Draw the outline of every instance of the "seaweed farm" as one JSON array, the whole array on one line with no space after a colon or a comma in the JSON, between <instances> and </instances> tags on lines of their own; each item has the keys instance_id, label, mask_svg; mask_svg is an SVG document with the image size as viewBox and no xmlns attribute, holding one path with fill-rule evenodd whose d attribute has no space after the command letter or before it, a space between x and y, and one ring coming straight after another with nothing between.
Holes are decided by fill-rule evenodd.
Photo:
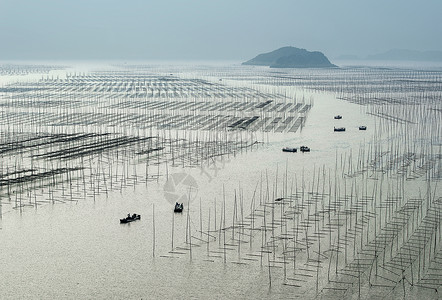
<instances>
[{"instance_id":1,"label":"seaweed farm","mask_svg":"<svg viewBox=\"0 0 442 300\"><path fill-rule=\"evenodd\" d=\"M1 298L214 298L278 299L283 298L325 299L440 299L442 291L442 186L442 69L351 67L331 69L275 69L227 64L174 65L145 63L129 64L75 65L4 64L0 66L0 229L2 276ZM128 224L118 223L129 213L141 214L141 220ZM312 151L282 152L282 148L308 146ZM174 213L175 201L185 204L182 212ZM333 128L345 128L344 132L335 132Z\"/></svg>"}]
</instances>

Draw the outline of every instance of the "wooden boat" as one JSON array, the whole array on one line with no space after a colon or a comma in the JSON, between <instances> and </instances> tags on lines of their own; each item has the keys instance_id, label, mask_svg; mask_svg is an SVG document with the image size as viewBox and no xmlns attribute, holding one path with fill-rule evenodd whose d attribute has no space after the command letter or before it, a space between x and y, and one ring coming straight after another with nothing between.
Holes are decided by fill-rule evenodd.
<instances>
[{"instance_id":1,"label":"wooden boat","mask_svg":"<svg viewBox=\"0 0 442 300\"><path fill-rule=\"evenodd\" d=\"M342 119L342 116L341 115L338 115L334 116L334 119Z\"/></svg>"},{"instance_id":2,"label":"wooden boat","mask_svg":"<svg viewBox=\"0 0 442 300\"><path fill-rule=\"evenodd\" d=\"M310 152L310 148L306 146L301 146L300 149L301 152Z\"/></svg>"},{"instance_id":3,"label":"wooden boat","mask_svg":"<svg viewBox=\"0 0 442 300\"><path fill-rule=\"evenodd\" d=\"M365 130L368 128L365 126L359 126L359 130Z\"/></svg>"},{"instance_id":4,"label":"wooden boat","mask_svg":"<svg viewBox=\"0 0 442 300\"><path fill-rule=\"evenodd\" d=\"M126 218L122 219L120 219L120 223L129 223L134 221L142 219L141 218L141 216L136 214L133 214L132 217L129 213L128 216Z\"/></svg>"},{"instance_id":5,"label":"wooden boat","mask_svg":"<svg viewBox=\"0 0 442 300\"><path fill-rule=\"evenodd\" d=\"M183 203L179 204L177 201L175 205L174 212L176 212L181 213L183 210Z\"/></svg>"},{"instance_id":6,"label":"wooden boat","mask_svg":"<svg viewBox=\"0 0 442 300\"><path fill-rule=\"evenodd\" d=\"M297 148L291 147L285 147L281 150L284 152L297 152Z\"/></svg>"},{"instance_id":7,"label":"wooden boat","mask_svg":"<svg viewBox=\"0 0 442 300\"><path fill-rule=\"evenodd\" d=\"M344 132L345 130L345 128L343 127L337 127L339 128L334 127L334 131L337 132Z\"/></svg>"}]
</instances>

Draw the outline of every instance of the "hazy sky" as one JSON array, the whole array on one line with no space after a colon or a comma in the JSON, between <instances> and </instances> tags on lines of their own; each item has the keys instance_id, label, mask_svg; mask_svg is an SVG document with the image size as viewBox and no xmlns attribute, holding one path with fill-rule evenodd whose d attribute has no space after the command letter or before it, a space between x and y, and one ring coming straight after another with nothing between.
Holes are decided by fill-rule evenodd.
<instances>
[{"instance_id":1,"label":"hazy sky","mask_svg":"<svg viewBox=\"0 0 442 300\"><path fill-rule=\"evenodd\" d=\"M0 0L0 60L15 59L182 59L202 60L209 59L245 60L280 47L289 45L323 52L332 58L342 54L355 54L363 56L397 48L417 50L442 50L442 0L436 0L287 0L159 0Z\"/></svg>"}]
</instances>

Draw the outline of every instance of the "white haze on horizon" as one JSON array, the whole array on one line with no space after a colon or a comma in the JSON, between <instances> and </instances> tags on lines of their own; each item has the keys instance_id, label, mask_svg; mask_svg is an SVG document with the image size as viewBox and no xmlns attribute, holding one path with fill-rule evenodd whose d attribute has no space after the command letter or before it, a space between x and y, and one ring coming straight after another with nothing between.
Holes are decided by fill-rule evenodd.
<instances>
[{"instance_id":1,"label":"white haze on horizon","mask_svg":"<svg viewBox=\"0 0 442 300\"><path fill-rule=\"evenodd\" d=\"M433 0L418 2L409 0L373 1L368 2L344 0L331 1L323 0L312 1L302 0L255 1L245 0L206 1L202 0L188 1L173 0L155 1L131 0L127 1L99 0L58 1L54 0L0 0L0 60L21 59L63 60L76 59L149 60L247 60L259 54L289 45L324 52L330 59L345 54L364 56L396 48L418 50L442 50L440 11L442 11L442 1Z\"/></svg>"}]
</instances>

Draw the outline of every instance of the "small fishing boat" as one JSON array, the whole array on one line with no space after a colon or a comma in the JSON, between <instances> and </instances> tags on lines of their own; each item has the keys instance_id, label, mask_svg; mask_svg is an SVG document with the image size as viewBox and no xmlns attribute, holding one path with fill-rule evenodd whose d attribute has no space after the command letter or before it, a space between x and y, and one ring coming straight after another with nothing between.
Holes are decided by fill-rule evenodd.
<instances>
[{"instance_id":1,"label":"small fishing boat","mask_svg":"<svg viewBox=\"0 0 442 300\"><path fill-rule=\"evenodd\" d=\"M301 152L310 152L310 148L306 146L301 146L300 149Z\"/></svg>"},{"instance_id":2,"label":"small fishing boat","mask_svg":"<svg viewBox=\"0 0 442 300\"><path fill-rule=\"evenodd\" d=\"M334 127L334 131L337 132L344 132L345 131L345 127L337 127L339 128Z\"/></svg>"},{"instance_id":3,"label":"small fishing boat","mask_svg":"<svg viewBox=\"0 0 442 300\"><path fill-rule=\"evenodd\" d=\"M365 126L359 126L359 130L365 130L368 128Z\"/></svg>"},{"instance_id":4,"label":"small fishing boat","mask_svg":"<svg viewBox=\"0 0 442 300\"><path fill-rule=\"evenodd\" d=\"M291 147L285 147L281 150L284 152L297 152L297 148Z\"/></svg>"},{"instance_id":5,"label":"small fishing boat","mask_svg":"<svg viewBox=\"0 0 442 300\"><path fill-rule=\"evenodd\" d=\"M334 116L334 119L342 119L342 116L341 115L338 115Z\"/></svg>"},{"instance_id":6,"label":"small fishing boat","mask_svg":"<svg viewBox=\"0 0 442 300\"><path fill-rule=\"evenodd\" d=\"M178 212L179 213L183 211L183 203L179 204L177 201L174 208L174 212Z\"/></svg>"},{"instance_id":7,"label":"small fishing boat","mask_svg":"<svg viewBox=\"0 0 442 300\"><path fill-rule=\"evenodd\" d=\"M142 219L141 218L141 216L136 214L130 215L129 213L128 216L126 218L120 219L120 223L129 223L134 221Z\"/></svg>"}]
</instances>

